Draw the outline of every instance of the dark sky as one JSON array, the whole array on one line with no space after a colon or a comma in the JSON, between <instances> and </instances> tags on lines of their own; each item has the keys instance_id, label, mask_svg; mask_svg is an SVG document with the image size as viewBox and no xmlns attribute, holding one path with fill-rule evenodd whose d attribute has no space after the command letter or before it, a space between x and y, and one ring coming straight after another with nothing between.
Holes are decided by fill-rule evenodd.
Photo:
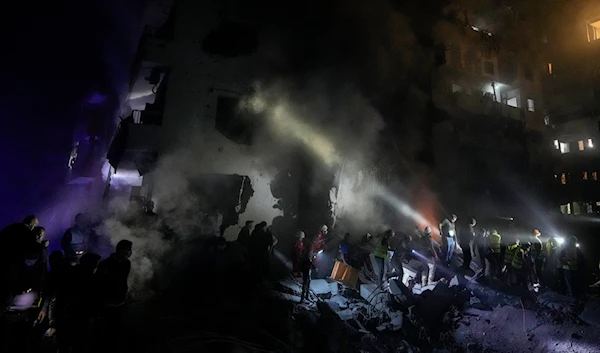
<instances>
[{"instance_id":1,"label":"dark sky","mask_svg":"<svg viewBox=\"0 0 600 353\"><path fill-rule=\"evenodd\" d=\"M64 185L64 173L75 130L81 120L80 109L82 102L95 91L114 94L127 82L129 65L136 46L144 0L83 0L22 2L18 5L4 5L0 24L4 38L0 50L2 76L0 98L2 126L0 130L0 167L0 193L2 200L1 224L20 219L43 208Z\"/></svg>"}]
</instances>

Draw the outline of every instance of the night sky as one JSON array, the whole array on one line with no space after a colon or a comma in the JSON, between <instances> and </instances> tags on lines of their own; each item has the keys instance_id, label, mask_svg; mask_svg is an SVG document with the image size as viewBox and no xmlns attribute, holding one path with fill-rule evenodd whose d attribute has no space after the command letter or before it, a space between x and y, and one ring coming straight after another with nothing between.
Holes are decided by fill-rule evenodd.
<instances>
[{"instance_id":1,"label":"night sky","mask_svg":"<svg viewBox=\"0 0 600 353\"><path fill-rule=\"evenodd\" d=\"M119 95L127 83L130 65L137 43L144 0L93 0L81 1L69 0L60 2L63 6L53 1L36 1L16 5L4 6L1 24L4 39L1 51L2 89L0 96L0 112L3 124L0 134L1 144L0 158L2 169L0 176L0 193L3 205L0 220L4 224L22 219L25 215L42 211L64 187L66 166L75 131L81 128L81 105L94 91L109 95Z\"/></svg>"}]
</instances>

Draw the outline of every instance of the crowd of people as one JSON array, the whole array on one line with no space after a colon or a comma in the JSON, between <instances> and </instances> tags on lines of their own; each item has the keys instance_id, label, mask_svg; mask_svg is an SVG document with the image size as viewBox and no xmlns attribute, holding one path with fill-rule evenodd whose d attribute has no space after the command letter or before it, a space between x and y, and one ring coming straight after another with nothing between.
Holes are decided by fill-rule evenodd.
<instances>
[{"instance_id":1,"label":"crowd of people","mask_svg":"<svg viewBox=\"0 0 600 353\"><path fill-rule=\"evenodd\" d=\"M0 314L1 329L0 334L2 352L73 352L112 351L111 347L118 343L120 327L128 290L127 281L131 266L129 259L132 253L132 242L124 239L117 244L115 252L105 259L95 253L87 215L82 214L76 216L75 225L67 230L62 238L61 245L63 251L57 250L48 254L49 241L45 239L45 229L39 226L40 220L35 216L28 216L21 222L8 225L0 231L0 297L4 306Z\"/></svg>"},{"instance_id":2,"label":"crowd of people","mask_svg":"<svg viewBox=\"0 0 600 353\"><path fill-rule=\"evenodd\" d=\"M403 278L403 261L413 259L418 261L412 266L417 272L417 277L411 282L425 285L435 283L437 268L442 267L446 268L445 274L459 273L480 278L501 280L512 286L521 286L531 290L537 290L542 285L575 297L584 293L584 259L578 246L576 237L570 237L562 245L556 237L543 238L541 232L536 229L530 234L519 238L511 234L503 238L499 231L493 228L482 228L474 218L470 218L468 222L459 225L457 215L452 215L439 223L440 243L433 238L431 227L416 228L414 236L389 229L375 236L367 233L358 242L352 242L349 232L343 235L338 248L338 260L360 270L369 262L369 255L374 258L376 265L374 282L381 285L387 278L396 277ZM302 300L307 298L311 279L318 267L319 255L329 240L327 226L323 225L314 235L308 236L302 231L298 232L292 255L294 272L300 274L303 283ZM472 270L473 257L478 259L479 271ZM462 262L457 258L458 249L462 252Z\"/></svg>"}]
</instances>

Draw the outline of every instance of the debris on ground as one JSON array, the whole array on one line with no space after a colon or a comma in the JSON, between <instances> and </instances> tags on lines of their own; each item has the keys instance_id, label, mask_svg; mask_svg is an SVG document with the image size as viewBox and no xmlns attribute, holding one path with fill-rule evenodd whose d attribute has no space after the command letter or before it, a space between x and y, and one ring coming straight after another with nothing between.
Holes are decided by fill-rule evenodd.
<instances>
[{"instance_id":1,"label":"debris on ground","mask_svg":"<svg viewBox=\"0 0 600 353\"><path fill-rule=\"evenodd\" d=\"M600 328L600 300L592 300L587 303L584 307L583 311L580 316L581 320L582 320L588 324L593 325Z\"/></svg>"},{"instance_id":2,"label":"debris on ground","mask_svg":"<svg viewBox=\"0 0 600 353\"><path fill-rule=\"evenodd\" d=\"M576 299L551 291L546 291L538 296L537 301L538 304L549 309L562 313L566 315L573 315L577 312Z\"/></svg>"}]
</instances>

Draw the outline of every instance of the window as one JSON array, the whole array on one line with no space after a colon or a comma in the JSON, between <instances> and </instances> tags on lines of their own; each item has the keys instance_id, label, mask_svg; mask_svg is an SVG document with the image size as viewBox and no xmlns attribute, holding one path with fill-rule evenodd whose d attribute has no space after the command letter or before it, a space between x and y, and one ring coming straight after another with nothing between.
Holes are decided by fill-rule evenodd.
<instances>
[{"instance_id":1,"label":"window","mask_svg":"<svg viewBox=\"0 0 600 353\"><path fill-rule=\"evenodd\" d=\"M589 148L593 148L594 147L593 142L593 140L592 139L588 139L588 146Z\"/></svg>"},{"instance_id":2,"label":"window","mask_svg":"<svg viewBox=\"0 0 600 353\"><path fill-rule=\"evenodd\" d=\"M544 123L547 127L548 126L550 125L550 121L549 117L544 117Z\"/></svg>"},{"instance_id":3,"label":"window","mask_svg":"<svg viewBox=\"0 0 600 353\"><path fill-rule=\"evenodd\" d=\"M587 22L587 31L588 41L591 42L600 39L600 18Z\"/></svg>"},{"instance_id":4,"label":"window","mask_svg":"<svg viewBox=\"0 0 600 353\"><path fill-rule=\"evenodd\" d=\"M494 75L495 73L494 63L490 61L486 61L485 63L484 61L484 71L485 73L490 75Z\"/></svg>"},{"instance_id":5,"label":"window","mask_svg":"<svg viewBox=\"0 0 600 353\"><path fill-rule=\"evenodd\" d=\"M571 209L570 204L565 204L560 206L561 213L566 215L571 214Z\"/></svg>"},{"instance_id":6,"label":"window","mask_svg":"<svg viewBox=\"0 0 600 353\"><path fill-rule=\"evenodd\" d=\"M560 150L561 154L565 154L570 152L570 147L568 143L566 143L560 142Z\"/></svg>"},{"instance_id":7,"label":"window","mask_svg":"<svg viewBox=\"0 0 600 353\"><path fill-rule=\"evenodd\" d=\"M590 214L594 213L593 212L593 207L592 203L585 203L587 209L587 213Z\"/></svg>"},{"instance_id":8,"label":"window","mask_svg":"<svg viewBox=\"0 0 600 353\"><path fill-rule=\"evenodd\" d=\"M598 176L597 172L592 172L592 178L595 182L596 181L598 180Z\"/></svg>"},{"instance_id":9,"label":"window","mask_svg":"<svg viewBox=\"0 0 600 353\"><path fill-rule=\"evenodd\" d=\"M536 111L535 110L535 107L534 100L529 98L527 100L528 106L528 110L532 112Z\"/></svg>"},{"instance_id":10,"label":"window","mask_svg":"<svg viewBox=\"0 0 600 353\"><path fill-rule=\"evenodd\" d=\"M562 185L566 185L567 181L565 172L564 174L563 172L561 175L561 183Z\"/></svg>"},{"instance_id":11,"label":"window","mask_svg":"<svg viewBox=\"0 0 600 353\"><path fill-rule=\"evenodd\" d=\"M553 68L552 63L548 63L548 72L549 74L553 74Z\"/></svg>"},{"instance_id":12,"label":"window","mask_svg":"<svg viewBox=\"0 0 600 353\"><path fill-rule=\"evenodd\" d=\"M588 172L586 171L587 172L583 172L583 180L588 180Z\"/></svg>"},{"instance_id":13,"label":"window","mask_svg":"<svg viewBox=\"0 0 600 353\"><path fill-rule=\"evenodd\" d=\"M256 128L257 119L239 108L240 98L228 96L219 96L217 99L217 104L215 124L216 129L227 138L239 144L250 145Z\"/></svg>"},{"instance_id":14,"label":"window","mask_svg":"<svg viewBox=\"0 0 600 353\"><path fill-rule=\"evenodd\" d=\"M583 151L584 149L584 142L585 141L582 140L578 141L578 146L580 151Z\"/></svg>"},{"instance_id":15,"label":"window","mask_svg":"<svg viewBox=\"0 0 600 353\"><path fill-rule=\"evenodd\" d=\"M514 98L507 99L506 104L509 106L513 107L518 108L518 102L516 97L512 97Z\"/></svg>"},{"instance_id":16,"label":"window","mask_svg":"<svg viewBox=\"0 0 600 353\"><path fill-rule=\"evenodd\" d=\"M460 86L456 84L452 84L452 93L460 92L462 90L461 86Z\"/></svg>"},{"instance_id":17,"label":"window","mask_svg":"<svg viewBox=\"0 0 600 353\"><path fill-rule=\"evenodd\" d=\"M557 150L560 149L559 142L558 140L554 140L554 145Z\"/></svg>"}]
</instances>

